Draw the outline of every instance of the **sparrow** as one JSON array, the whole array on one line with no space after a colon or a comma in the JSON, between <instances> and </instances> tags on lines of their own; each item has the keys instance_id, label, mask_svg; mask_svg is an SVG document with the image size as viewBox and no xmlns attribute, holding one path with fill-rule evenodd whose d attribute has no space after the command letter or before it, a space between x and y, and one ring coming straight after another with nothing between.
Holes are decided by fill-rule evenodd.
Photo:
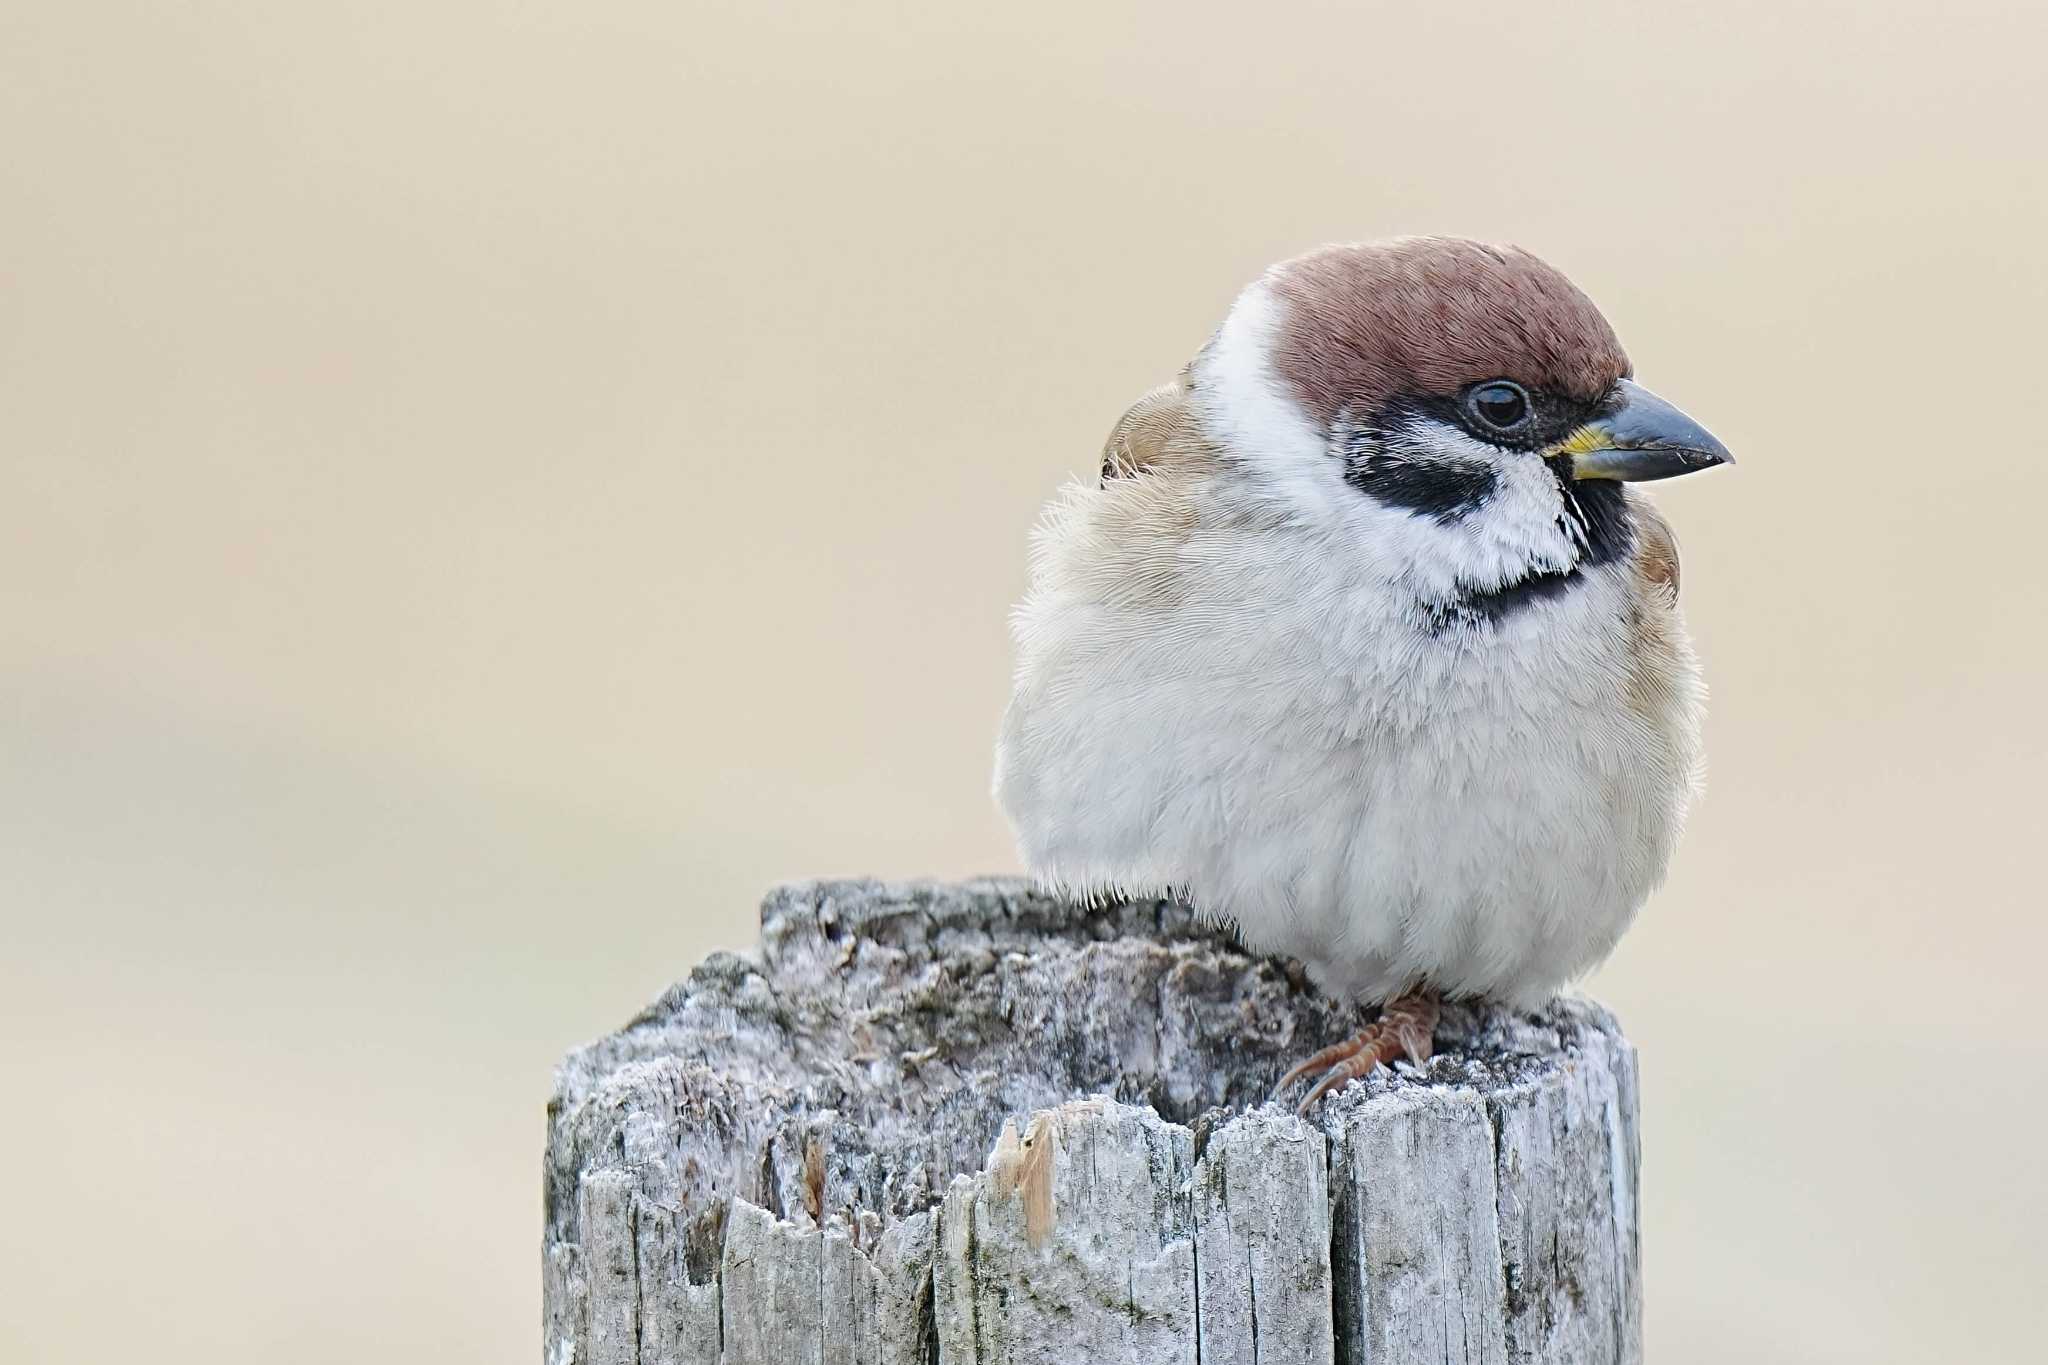
<instances>
[{"instance_id":1,"label":"sparrow","mask_svg":"<svg viewBox=\"0 0 2048 1365\"><path fill-rule=\"evenodd\" d=\"M1605 958L1663 876L1701 775L1704 684L1679 611L1679 553L1670 525L1636 485L1731 462L1709 431L1642 385L1604 315L1562 273L1522 249L1445 236L1325 247L1273 267L1248 287L1178 378L1145 395L1114 425L1096 477L1058 494L1035 533L1029 593L1012 616L1017 668L996 751L995 791L1033 876L1057 892L1086 900L1165 894L1234 925L1248 949L1298 959L1321 989L1382 1009L1367 1028L1303 1061L1280 1084L1318 1077L1299 1108L1384 1063L1428 1060L1442 998L1480 998L1533 1008Z\"/></svg>"}]
</instances>

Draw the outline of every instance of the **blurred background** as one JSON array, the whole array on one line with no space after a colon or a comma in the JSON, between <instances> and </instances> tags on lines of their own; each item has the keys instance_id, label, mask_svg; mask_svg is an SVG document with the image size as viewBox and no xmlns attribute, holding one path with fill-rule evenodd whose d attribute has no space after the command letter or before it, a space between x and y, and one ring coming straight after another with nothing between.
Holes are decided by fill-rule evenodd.
<instances>
[{"instance_id":1,"label":"blurred background","mask_svg":"<svg viewBox=\"0 0 2048 1365\"><path fill-rule=\"evenodd\" d=\"M711 948L748 945L759 894L779 878L1009 871L1015 854L985 791L1030 523L1132 398L1175 371L1264 264L1326 240L1442 230L1524 243L1599 299L1649 383L1713 426L1743 463L1662 497L1686 544L1688 610L1714 685L1711 786L1666 888L1589 990L1616 1006L1644 1054L1649 1352L1654 1362L2039 1360L2048 1073L2035 986L2048 941L2040 883L2047 656L2037 567L2048 481L2042 316L2048 309L2047 21L2036 3L1620 5L1036 5L23 3L0 3L0 846L0 1361L497 1362L536 1352L542 1111L558 1055L621 1022Z\"/></svg>"}]
</instances>

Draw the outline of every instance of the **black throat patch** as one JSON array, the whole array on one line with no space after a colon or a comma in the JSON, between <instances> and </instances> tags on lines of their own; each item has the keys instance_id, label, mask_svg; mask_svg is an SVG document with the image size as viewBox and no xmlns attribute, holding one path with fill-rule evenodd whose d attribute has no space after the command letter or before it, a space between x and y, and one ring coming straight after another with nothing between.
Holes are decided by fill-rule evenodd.
<instances>
[{"instance_id":1,"label":"black throat patch","mask_svg":"<svg viewBox=\"0 0 2048 1365\"><path fill-rule=\"evenodd\" d=\"M1448 599L1422 602L1422 607L1433 634L1446 634L1462 626L1493 626L1537 602L1561 597L1583 581L1582 569L1576 564L1567 569L1535 572L1491 590L1468 590Z\"/></svg>"},{"instance_id":2,"label":"black throat patch","mask_svg":"<svg viewBox=\"0 0 2048 1365\"><path fill-rule=\"evenodd\" d=\"M1587 567L1616 562L1629 556L1635 545L1635 528L1623 483L1609 479L1575 479L1571 476L1569 457L1545 460L1560 488L1564 517L1576 528L1576 538L1583 544L1579 565Z\"/></svg>"}]
</instances>

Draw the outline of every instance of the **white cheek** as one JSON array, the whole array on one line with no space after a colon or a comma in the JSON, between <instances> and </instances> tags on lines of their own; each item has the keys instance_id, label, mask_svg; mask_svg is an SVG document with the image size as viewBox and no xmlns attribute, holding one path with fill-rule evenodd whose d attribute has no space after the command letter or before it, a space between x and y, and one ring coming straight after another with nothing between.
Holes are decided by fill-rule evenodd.
<instances>
[{"instance_id":1,"label":"white cheek","mask_svg":"<svg viewBox=\"0 0 2048 1365\"><path fill-rule=\"evenodd\" d=\"M1505 453L1457 433L1455 439L1471 449L1470 458L1489 460L1497 476L1494 492L1482 505L1451 525L1437 529L1447 532L1432 558L1452 569L1460 587L1489 589L1534 572L1563 571L1578 561L1580 548L1570 522L1563 515L1563 503L1554 474L1533 454Z\"/></svg>"},{"instance_id":2,"label":"white cheek","mask_svg":"<svg viewBox=\"0 0 2048 1365\"><path fill-rule=\"evenodd\" d=\"M1496 476L1495 488L1482 504L1449 521L1380 502L1347 485L1345 491L1358 504L1354 516L1360 540L1370 543L1387 576L1423 599L1444 599L1470 590L1489 591L1533 574L1567 570L1577 562L1580 550L1564 511L1555 478L1535 456L1505 453L1472 441L1475 450L1457 452L1457 458L1490 464ZM1451 453L1447 442L1438 449Z\"/></svg>"}]
</instances>

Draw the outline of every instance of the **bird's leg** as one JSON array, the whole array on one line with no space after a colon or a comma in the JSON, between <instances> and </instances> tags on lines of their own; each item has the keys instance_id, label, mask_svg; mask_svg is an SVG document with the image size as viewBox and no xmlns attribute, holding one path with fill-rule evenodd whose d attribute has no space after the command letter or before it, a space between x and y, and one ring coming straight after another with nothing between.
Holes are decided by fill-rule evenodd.
<instances>
[{"instance_id":1,"label":"bird's leg","mask_svg":"<svg viewBox=\"0 0 2048 1365\"><path fill-rule=\"evenodd\" d=\"M1324 1073L1298 1107L1297 1113L1303 1115L1328 1092L1370 1072L1374 1067L1404 1057L1418 1064L1427 1062L1433 1053L1433 1032L1440 1014L1440 998L1434 990L1416 987L1384 1005L1378 1018L1350 1039L1323 1049L1289 1071L1276 1086L1276 1095L1304 1077L1320 1072Z\"/></svg>"}]
</instances>

